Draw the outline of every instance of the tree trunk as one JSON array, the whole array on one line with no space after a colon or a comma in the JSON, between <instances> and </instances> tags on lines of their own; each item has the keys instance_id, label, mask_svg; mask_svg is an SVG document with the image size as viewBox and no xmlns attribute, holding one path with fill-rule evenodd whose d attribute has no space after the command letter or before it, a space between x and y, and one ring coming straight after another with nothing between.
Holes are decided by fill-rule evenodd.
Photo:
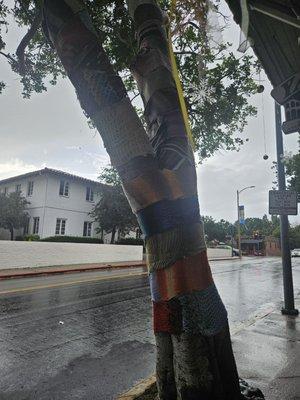
<instances>
[{"instance_id":1,"label":"tree trunk","mask_svg":"<svg viewBox=\"0 0 300 400\"><path fill-rule=\"evenodd\" d=\"M115 240L116 228L117 227L113 227L113 229L111 233L111 239L110 244L113 244Z\"/></svg>"},{"instance_id":2,"label":"tree trunk","mask_svg":"<svg viewBox=\"0 0 300 400\"><path fill-rule=\"evenodd\" d=\"M10 240L13 241L14 239L14 228L12 227L11 226L9 230L10 232Z\"/></svg>"},{"instance_id":3,"label":"tree trunk","mask_svg":"<svg viewBox=\"0 0 300 400\"><path fill-rule=\"evenodd\" d=\"M146 239L147 259L153 305L153 321L157 347L157 380L160 400L206 400L211 399L236 400L241 398L236 368L231 346L226 311L214 284L207 258L203 230L198 203L194 158L186 134L177 94L170 68L165 31L161 12L154 1L149 0L148 5L144 0L129 2L129 9L137 27L140 49L139 54L133 65L133 72L138 84L145 106L145 115L148 126L148 137L128 98L121 79L116 75L98 39L82 3L78 0L44 0L44 28L55 48L76 91L82 107L94 122L100 133L113 165L117 168L122 180L124 190Z\"/></svg>"}]
</instances>

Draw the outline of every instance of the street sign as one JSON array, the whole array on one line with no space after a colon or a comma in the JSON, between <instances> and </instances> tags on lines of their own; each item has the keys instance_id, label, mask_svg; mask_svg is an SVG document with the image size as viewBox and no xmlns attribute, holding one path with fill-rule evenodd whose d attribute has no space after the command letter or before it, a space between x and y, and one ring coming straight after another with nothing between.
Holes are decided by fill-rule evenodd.
<instances>
[{"instance_id":1,"label":"street sign","mask_svg":"<svg viewBox=\"0 0 300 400\"><path fill-rule=\"evenodd\" d=\"M239 220L240 224L245 224L245 212L244 205L240 205L239 208Z\"/></svg>"},{"instance_id":2,"label":"street sign","mask_svg":"<svg viewBox=\"0 0 300 400\"><path fill-rule=\"evenodd\" d=\"M297 192L288 190L269 190L269 214L274 215L297 215Z\"/></svg>"}]
</instances>

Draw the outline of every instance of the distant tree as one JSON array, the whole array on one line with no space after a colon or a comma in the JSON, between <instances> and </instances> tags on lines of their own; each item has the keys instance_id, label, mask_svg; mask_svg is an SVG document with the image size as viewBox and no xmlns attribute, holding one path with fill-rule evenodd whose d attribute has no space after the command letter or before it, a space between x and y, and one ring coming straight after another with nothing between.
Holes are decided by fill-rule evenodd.
<instances>
[{"instance_id":1,"label":"distant tree","mask_svg":"<svg viewBox=\"0 0 300 400\"><path fill-rule=\"evenodd\" d=\"M233 236L235 231L235 229L234 225L229 222L222 219L218 222L214 220L211 216L205 216L201 219L203 219L205 229L206 237L208 241L216 240L221 242L225 241L227 236Z\"/></svg>"},{"instance_id":2,"label":"distant tree","mask_svg":"<svg viewBox=\"0 0 300 400\"><path fill-rule=\"evenodd\" d=\"M289 235L290 247L291 249L300 248L300 225L296 225L298 226L291 227L289 231Z\"/></svg>"},{"instance_id":3,"label":"distant tree","mask_svg":"<svg viewBox=\"0 0 300 400\"><path fill-rule=\"evenodd\" d=\"M280 222L278 217L276 216L271 216L273 217L269 220L267 215L264 215L263 218L246 218L245 220L245 224L241 226L241 231L242 235L253 236L254 232L258 233L263 236L267 236L272 235L273 231L278 227L279 227Z\"/></svg>"},{"instance_id":4,"label":"distant tree","mask_svg":"<svg viewBox=\"0 0 300 400\"><path fill-rule=\"evenodd\" d=\"M300 225L297 225L293 227L290 226L289 229L289 240L290 248L292 249L296 248L300 248ZM277 227L273 232L273 236L278 238L279 240L280 238L280 227Z\"/></svg>"},{"instance_id":5,"label":"distant tree","mask_svg":"<svg viewBox=\"0 0 300 400\"><path fill-rule=\"evenodd\" d=\"M296 191L300 194L300 153L298 153L286 159L286 173L288 177L288 188Z\"/></svg>"},{"instance_id":6,"label":"distant tree","mask_svg":"<svg viewBox=\"0 0 300 400\"><path fill-rule=\"evenodd\" d=\"M14 229L16 229L24 227L28 219L28 214L26 211L26 206L30 203L18 192L13 192L6 195L2 193L0 195L0 227L6 229L10 230L10 237L12 241L14 238Z\"/></svg>"},{"instance_id":7,"label":"distant tree","mask_svg":"<svg viewBox=\"0 0 300 400\"><path fill-rule=\"evenodd\" d=\"M111 243L114 243L116 232L119 231L123 233L127 233L132 230L138 227L136 217L131 210L127 199L123 191L120 179L118 173L113 167L110 166L103 169L99 178L101 182L105 184L102 188L99 194L100 198L98 202L91 213L91 215L99 225L98 232L104 231L107 233L111 233Z\"/></svg>"}]
</instances>

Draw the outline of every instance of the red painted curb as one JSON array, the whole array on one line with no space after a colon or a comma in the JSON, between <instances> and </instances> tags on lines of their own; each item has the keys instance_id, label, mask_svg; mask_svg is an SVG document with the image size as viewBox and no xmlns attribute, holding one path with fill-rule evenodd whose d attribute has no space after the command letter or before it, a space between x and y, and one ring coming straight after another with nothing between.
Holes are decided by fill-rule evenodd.
<instances>
[{"instance_id":1,"label":"red painted curb","mask_svg":"<svg viewBox=\"0 0 300 400\"><path fill-rule=\"evenodd\" d=\"M82 266L77 268L69 268L64 269L62 268L50 270L42 270L43 267L40 267L41 271L35 270L23 271L11 273L6 273L2 274L0 270L0 281L6 279L21 278L37 276L42 276L59 274L72 273L101 270L118 269L127 268L142 267L146 267L146 262L138 262L135 264L127 263L129 264L107 264L92 266L85 266L87 267ZM219 258L211 259L208 261L215 261L234 260L239 258L237 257L230 258ZM52 268L50 267L44 267L47 268Z\"/></svg>"},{"instance_id":2,"label":"red painted curb","mask_svg":"<svg viewBox=\"0 0 300 400\"><path fill-rule=\"evenodd\" d=\"M103 270L118 269L129 268L142 267L146 266L146 262L142 262L134 264L110 264L98 266L82 267L65 269L61 268L61 269L46 270L36 271L38 270L24 272L24 271L13 273L0 274L0 280L29 277L34 276L40 276L60 274L70 273L74 273L90 271Z\"/></svg>"}]
</instances>

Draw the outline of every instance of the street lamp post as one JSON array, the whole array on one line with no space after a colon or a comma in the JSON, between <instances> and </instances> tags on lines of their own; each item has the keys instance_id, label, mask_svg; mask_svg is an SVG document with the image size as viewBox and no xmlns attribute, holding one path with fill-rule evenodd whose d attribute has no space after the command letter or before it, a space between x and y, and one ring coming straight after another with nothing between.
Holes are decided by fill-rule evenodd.
<instances>
[{"instance_id":1,"label":"street lamp post","mask_svg":"<svg viewBox=\"0 0 300 400\"><path fill-rule=\"evenodd\" d=\"M291 315L298 315L299 313L297 309L295 309L293 282L293 277L291 259L291 255L289 245L289 224L287 215L280 215L280 233L281 249L283 273L284 302L284 307L282 310L282 314ZM286 188L285 169L282 158L284 153L283 146L281 112L281 108L279 104L275 102L275 111L276 133L277 161L278 183L278 189L284 191Z\"/></svg>"},{"instance_id":2,"label":"street lamp post","mask_svg":"<svg viewBox=\"0 0 300 400\"><path fill-rule=\"evenodd\" d=\"M241 237L240 220L240 210L239 197L242 192L248 189L255 188L255 186L253 185L244 188L240 190L237 190L237 206L238 224L238 240L239 256L240 260L242 256L241 245Z\"/></svg>"}]
</instances>

